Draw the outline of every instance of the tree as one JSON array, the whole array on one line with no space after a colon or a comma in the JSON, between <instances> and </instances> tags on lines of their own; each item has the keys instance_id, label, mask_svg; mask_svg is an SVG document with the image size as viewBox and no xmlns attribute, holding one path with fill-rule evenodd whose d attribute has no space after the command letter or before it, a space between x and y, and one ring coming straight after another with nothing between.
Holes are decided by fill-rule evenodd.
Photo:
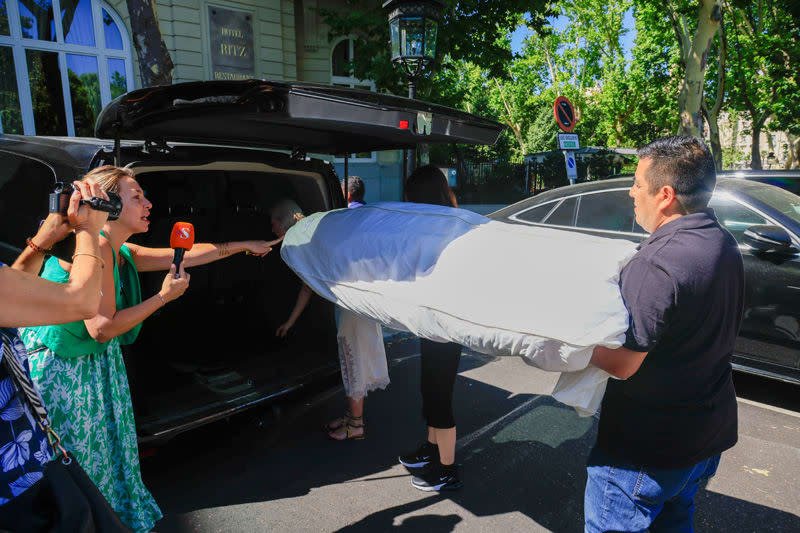
<instances>
[{"instance_id":1,"label":"tree","mask_svg":"<svg viewBox=\"0 0 800 533\"><path fill-rule=\"evenodd\" d=\"M681 8L672 0L667 0L664 4L669 15L677 40L680 45L682 63L684 67L684 74L678 100L681 134L700 136L702 131L702 117L701 108L703 100L708 54L713 39L720 25L722 18L721 0L699 0L695 24L691 24L685 8Z\"/></svg>"},{"instance_id":2,"label":"tree","mask_svg":"<svg viewBox=\"0 0 800 533\"><path fill-rule=\"evenodd\" d=\"M736 0L729 5L728 13L731 48L728 60L731 79L730 88L730 101L733 108L746 114L750 121L750 131L752 138L750 161L752 169L762 169L760 137L766 126L768 118L776 123L770 125L770 129L782 128L795 133L800 132L800 105L797 101L797 70L800 66L799 45L794 41L800 34L800 23L783 10L789 6L779 0L756 0L755 2Z\"/></svg>"},{"instance_id":3,"label":"tree","mask_svg":"<svg viewBox=\"0 0 800 533\"><path fill-rule=\"evenodd\" d=\"M719 125L719 116L725 99L727 74L726 69L727 42L725 24L721 24L715 48L718 61L711 70L716 70L716 75L712 82L706 82L709 86L706 91L708 95L713 95L713 102L709 104L709 98L704 97L702 101L702 111L708 125L712 152L717 170L723 170L723 155L720 138Z\"/></svg>"},{"instance_id":4,"label":"tree","mask_svg":"<svg viewBox=\"0 0 800 533\"><path fill-rule=\"evenodd\" d=\"M172 81L172 74L174 66L160 30L157 17L155 0L127 0L127 3L136 52L144 87L163 85L170 85Z\"/></svg>"}]
</instances>

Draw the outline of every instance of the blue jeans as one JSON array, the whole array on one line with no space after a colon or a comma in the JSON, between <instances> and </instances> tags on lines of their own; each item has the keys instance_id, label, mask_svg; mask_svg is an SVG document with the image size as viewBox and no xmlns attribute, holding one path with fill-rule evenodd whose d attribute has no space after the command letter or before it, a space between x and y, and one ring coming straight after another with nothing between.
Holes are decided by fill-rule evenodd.
<instances>
[{"instance_id":1,"label":"blue jeans","mask_svg":"<svg viewBox=\"0 0 800 533\"><path fill-rule=\"evenodd\" d=\"M676 470L645 468L619 462L595 446L590 455L587 468L588 476L584 500L585 533L614 532L662 532L693 533L694 498L701 484L715 474L720 460L720 454L687 468Z\"/></svg>"}]
</instances>

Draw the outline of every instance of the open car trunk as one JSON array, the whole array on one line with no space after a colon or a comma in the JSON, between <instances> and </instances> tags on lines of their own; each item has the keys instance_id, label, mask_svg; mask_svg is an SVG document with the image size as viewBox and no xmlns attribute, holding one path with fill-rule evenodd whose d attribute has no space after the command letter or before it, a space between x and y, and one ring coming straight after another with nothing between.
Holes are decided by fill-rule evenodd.
<instances>
[{"instance_id":1,"label":"open car trunk","mask_svg":"<svg viewBox=\"0 0 800 533\"><path fill-rule=\"evenodd\" d=\"M152 204L150 231L130 240L149 247L168 247L171 228L177 220L193 223L198 243L272 238L268 209L278 199L289 196L307 213L346 207L332 165L305 157L305 153L343 154L414 147L418 144L494 144L504 125L443 106L368 91L295 82L248 80L194 82L139 89L119 96L102 110L95 125L95 139L0 135L0 214L16 223L0 228L0 257L12 262L25 244L25 238L41 219L54 181L76 179L101 164L131 165ZM144 441L166 440L173 435L275 397L339 371L333 305L315 296L285 340L274 337L276 329L289 317L301 284L275 250L263 259L242 254L208 265L192 268L189 291L145 320L137 342L124 349L140 439ZM143 298L160 290L164 273L141 273ZM54 247L54 255L67 260L74 252L74 240L66 239ZM265 148L291 152L291 157Z\"/></svg>"},{"instance_id":2,"label":"open car trunk","mask_svg":"<svg viewBox=\"0 0 800 533\"><path fill-rule=\"evenodd\" d=\"M262 259L241 253L216 263L191 268L191 285L182 297L168 304L145 322L137 341L126 350L126 359L141 441L160 440L209 420L291 391L324 375L338 372L334 306L315 295L285 339L276 337L274 332L288 318L302 283L281 260L278 247ZM279 168L265 163L220 161L195 166L177 163L134 165L138 180L153 204L150 232L132 237L132 242L153 247L168 247L171 227L176 221L191 221L195 228L196 242L220 242L271 238L269 207L283 197L293 198L306 213L330 209L329 185L322 173L333 171L321 162L293 162L295 169ZM149 272L140 274L144 299L160 290L164 272ZM317 170L297 170L304 164Z\"/></svg>"}]
</instances>

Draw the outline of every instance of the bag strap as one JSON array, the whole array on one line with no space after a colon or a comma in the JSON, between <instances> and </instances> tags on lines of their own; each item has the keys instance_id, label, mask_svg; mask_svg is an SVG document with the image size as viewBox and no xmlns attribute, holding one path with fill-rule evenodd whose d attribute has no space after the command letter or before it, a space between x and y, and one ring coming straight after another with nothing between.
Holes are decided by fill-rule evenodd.
<instances>
[{"instance_id":1,"label":"bag strap","mask_svg":"<svg viewBox=\"0 0 800 533\"><path fill-rule=\"evenodd\" d=\"M50 446L64 454L64 461L71 461L66 451L60 443L60 437L52 428L47 413L40 396L34 385L11 347L14 341L3 327L0 331L0 342L2 342L2 361L18 391L22 392L22 397L26 400L33 412L41 429L46 432Z\"/></svg>"},{"instance_id":2,"label":"bag strap","mask_svg":"<svg viewBox=\"0 0 800 533\"><path fill-rule=\"evenodd\" d=\"M17 388L22 394L32 409L38 421L41 425L49 425L46 411L36 389L11 348L13 342L6 332L0 330L0 336L2 336L3 356L3 362Z\"/></svg>"}]
</instances>

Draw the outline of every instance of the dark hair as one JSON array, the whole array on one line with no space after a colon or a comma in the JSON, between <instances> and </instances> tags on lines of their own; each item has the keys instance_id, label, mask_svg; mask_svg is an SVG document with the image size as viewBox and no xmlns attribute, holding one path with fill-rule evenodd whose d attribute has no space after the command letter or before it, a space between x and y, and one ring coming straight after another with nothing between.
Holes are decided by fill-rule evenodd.
<instances>
[{"instance_id":1,"label":"dark hair","mask_svg":"<svg viewBox=\"0 0 800 533\"><path fill-rule=\"evenodd\" d=\"M352 196L353 200L361 202L363 201L365 192L365 187L362 179L357 176L347 176L347 193ZM340 180L340 184L344 192L344 179ZM345 198L346 202L349 199Z\"/></svg>"},{"instance_id":2,"label":"dark hair","mask_svg":"<svg viewBox=\"0 0 800 533\"><path fill-rule=\"evenodd\" d=\"M416 169L409 177L406 183L406 200L410 202L423 203L453 207L457 207L455 197L450 188L447 179L445 175L439 167L432 165L425 165Z\"/></svg>"},{"instance_id":3,"label":"dark hair","mask_svg":"<svg viewBox=\"0 0 800 533\"><path fill-rule=\"evenodd\" d=\"M637 152L638 158L652 161L646 176L651 195L664 186L671 186L675 192L677 200L687 214L701 211L707 207L716 184L716 172L713 157L706 144L700 138L689 136L671 136L658 139L640 148Z\"/></svg>"}]
</instances>

